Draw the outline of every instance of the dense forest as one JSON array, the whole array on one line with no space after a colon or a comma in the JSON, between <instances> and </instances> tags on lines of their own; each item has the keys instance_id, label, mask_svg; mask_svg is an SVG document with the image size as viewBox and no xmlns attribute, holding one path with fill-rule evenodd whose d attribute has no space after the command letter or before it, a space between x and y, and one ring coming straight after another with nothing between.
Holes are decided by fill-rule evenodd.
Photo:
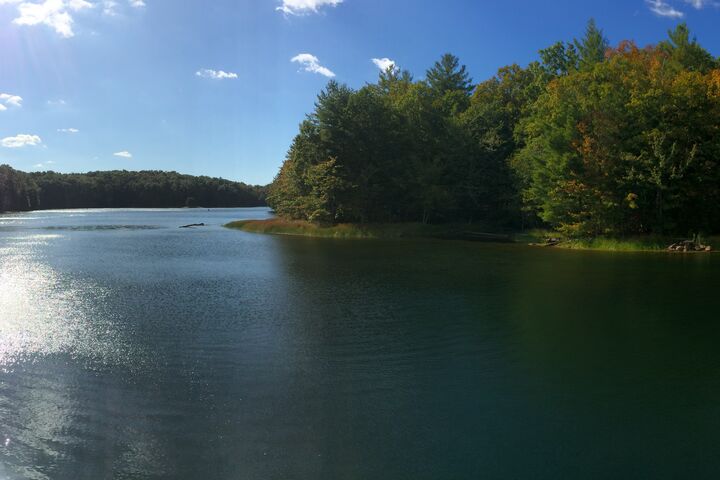
<instances>
[{"instance_id":1,"label":"dense forest","mask_svg":"<svg viewBox=\"0 0 720 480\"><path fill-rule=\"evenodd\" d=\"M265 187L253 186L218 178L184 175L174 172L150 171L133 172L127 171L109 171L80 174L63 174L52 172L24 173L5 165L0 165L0 211L17 211L41 209L84 208L131 208L135 207L154 208L177 207L245 207L265 205Z\"/></svg>"},{"instance_id":2,"label":"dense forest","mask_svg":"<svg viewBox=\"0 0 720 480\"><path fill-rule=\"evenodd\" d=\"M427 71L424 80L414 80L410 73L393 67L381 73L378 81L356 90L332 81L319 95L313 112L306 117L268 194L268 204L282 217L326 223L353 222L472 222L507 229L546 225L570 235L619 235L634 233L720 232L720 62L699 45L682 23L662 42L642 48L627 40L612 48L592 19L583 38L568 42L559 42L539 52L539 60L524 67L512 65L499 69L495 77L475 85L459 59L447 53Z\"/></svg>"}]
</instances>

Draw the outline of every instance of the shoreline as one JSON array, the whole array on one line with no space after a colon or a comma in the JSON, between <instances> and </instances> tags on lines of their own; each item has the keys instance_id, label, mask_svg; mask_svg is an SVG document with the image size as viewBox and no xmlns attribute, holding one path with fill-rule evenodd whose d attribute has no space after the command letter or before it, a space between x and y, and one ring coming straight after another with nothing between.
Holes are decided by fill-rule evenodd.
<instances>
[{"instance_id":1,"label":"shoreline","mask_svg":"<svg viewBox=\"0 0 720 480\"><path fill-rule=\"evenodd\" d=\"M542 242L545 238L558 236L553 232L540 230L521 233L482 233L472 232L468 225L458 224L436 225L426 225L418 223L358 224L342 224L323 226L306 221L273 218L262 220L241 220L228 223L224 227L251 233L319 238L352 239L444 239L474 241L493 243L511 243L519 245L530 245L540 248L589 251L684 254L689 253L712 253L716 250L708 252L676 252L668 251L668 247L679 240L679 237L649 236L636 236L624 238L600 237L576 239L562 239L556 244L549 245ZM720 237L707 237L704 241L717 245Z\"/></svg>"},{"instance_id":2,"label":"shoreline","mask_svg":"<svg viewBox=\"0 0 720 480\"><path fill-rule=\"evenodd\" d=\"M423 238L461 239L467 227L460 225L430 225L418 223L351 224L353 223L324 226L305 221L272 218L261 220L239 220L224 225L226 228L240 230L251 233L257 233L277 235L298 236L318 238L354 239L400 239ZM511 237L507 235L508 242Z\"/></svg>"}]
</instances>

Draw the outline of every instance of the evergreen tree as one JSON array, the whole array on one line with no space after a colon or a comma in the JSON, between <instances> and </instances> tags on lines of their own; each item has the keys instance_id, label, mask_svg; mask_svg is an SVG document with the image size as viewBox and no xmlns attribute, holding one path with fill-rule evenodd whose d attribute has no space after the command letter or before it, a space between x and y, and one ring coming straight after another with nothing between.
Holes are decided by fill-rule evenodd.
<instances>
[{"instance_id":1,"label":"evergreen tree","mask_svg":"<svg viewBox=\"0 0 720 480\"><path fill-rule=\"evenodd\" d=\"M469 96L473 89L472 81L466 69L466 65L460 65L459 59L454 55L447 53L428 70L426 74L426 79L433 92L438 96L442 96L450 92L461 92Z\"/></svg>"},{"instance_id":2,"label":"evergreen tree","mask_svg":"<svg viewBox=\"0 0 720 480\"><path fill-rule=\"evenodd\" d=\"M597 63L602 62L605 58L605 54L609 47L609 42L604 36L603 32L598 28L594 19L590 19L587 24L585 35L581 40L577 39L573 42L578 55L578 63L580 68L585 69L590 68Z\"/></svg>"},{"instance_id":3,"label":"evergreen tree","mask_svg":"<svg viewBox=\"0 0 720 480\"><path fill-rule=\"evenodd\" d=\"M691 41L689 29L685 23L681 23L673 30L668 31L668 40L661 42L659 46L661 50L669 54L672 61L676 62L679 68L706 73L712 69L720 66L713 56L699 45L694 37Z\"/></svg>"}]
</instances>

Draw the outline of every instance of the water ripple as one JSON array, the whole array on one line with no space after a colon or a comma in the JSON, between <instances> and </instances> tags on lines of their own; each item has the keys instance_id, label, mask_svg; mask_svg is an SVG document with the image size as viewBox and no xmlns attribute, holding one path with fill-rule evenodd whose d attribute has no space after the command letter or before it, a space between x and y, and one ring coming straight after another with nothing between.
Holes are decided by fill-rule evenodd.
<instances>
[{"instance_id":1,"label":"water ripple","mask_svg":"<svg viewBox=\"0 0 720 480\"><path fill-rule=\"evenodd\" d=\"M77 357L85 357L93 362L110 363L120 362L130 353L123 337L107 315L99 315L98 309L102 308L104 298L109 295L108 290L85 280L80 281L70 275L63 275L38 260L34 253L36 249L59 237L55 235L36 235L15 239L6 237L5 245L0 248L0 336L0 367L6 370L19 361L33 360L39 356L62 353Z\"/></svg>"}]
</instances>

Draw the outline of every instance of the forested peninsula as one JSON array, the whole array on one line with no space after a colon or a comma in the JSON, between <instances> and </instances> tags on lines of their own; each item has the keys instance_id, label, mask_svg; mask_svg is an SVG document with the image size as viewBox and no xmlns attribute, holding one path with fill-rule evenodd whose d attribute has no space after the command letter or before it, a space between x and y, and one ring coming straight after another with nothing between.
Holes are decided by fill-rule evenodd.
<instances>
[{"instance_id":1,"label":"forested peninsula","mask_svg":"<svg viewBox=\"0 0 720 480\"><path fill-rule=\"evenodd\" d=\"M90 208L131 208L214 207L249 207L265 205L265 187L248 185L218 178L185 175L174 172L152 171L103 171L80 174L62 174L49 171L28 173L22 172L5 165L0 165L0 211L23 211L45 209Z\"/></svg>"},{"instance_id":2,"label":"forested peninsula","mask_svg":"<svg viewBox=\"0 0 720 480\"><path fill-rule=\"evenodd\" d=\"M720 62L693 38L683 23L657 44L641 47L628 40L611 47L600 29L590 20L584 38L560 42L539 51L539 60L526 66L510 65L499 69L494 77L476 84L458 58L447 53L427 71L423 80L415 80L410 72L393 67L381 73L377 82L355 90L332 80L318 96L314 111L302 122L279 173L269 188L267 201L280 218L272 221L273 231L282 231L282 220L287 220L289 234L298 224L328 228L342 224L364 225L412 222L419 224L471 224L488 231L517 231L544 227L569 238L620 237L631 235L684 235L720 232ZM250 228L262 230L256 221Z\"/></svg>"}]
</instances>

